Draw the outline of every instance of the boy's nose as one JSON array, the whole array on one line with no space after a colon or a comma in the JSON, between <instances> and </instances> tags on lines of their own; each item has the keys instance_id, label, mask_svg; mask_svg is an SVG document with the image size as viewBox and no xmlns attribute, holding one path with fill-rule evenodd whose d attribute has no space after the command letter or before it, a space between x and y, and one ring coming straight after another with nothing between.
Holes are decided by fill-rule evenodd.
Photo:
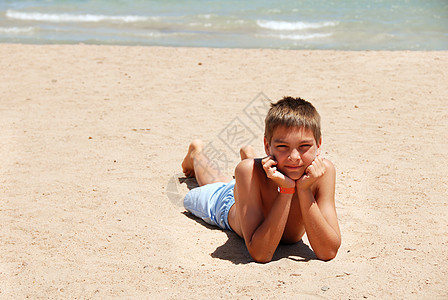
<instances>
[{"instance_id":1,"label":"boy's nose","mask_svg":"<svg viewBox=\"0 0 448 300\"><path fill-rule=\"evenodd\" d=\"M294 161L299 160L300 160L300 155L299 151L298 151L295 149L293 149L290 154L289 156L290 160Z\"/></svg>"}]
</instances>

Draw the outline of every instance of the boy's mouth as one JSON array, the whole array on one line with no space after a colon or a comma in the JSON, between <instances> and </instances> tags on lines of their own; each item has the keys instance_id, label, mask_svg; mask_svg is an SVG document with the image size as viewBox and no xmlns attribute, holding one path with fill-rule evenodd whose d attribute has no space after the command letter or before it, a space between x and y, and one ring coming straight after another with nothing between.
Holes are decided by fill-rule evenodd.
<instances>
[{"instance_id":1,"label":"boy's mouth","mask_svg":"<svg viewBox=\"0 0 448 300\"><path fill-rule=\"evenodd\" d=\"M295 166L284 166L286 169L293 170L293 171L298 170L302 167L298 165Z\"/></svg>"}]
</instances>

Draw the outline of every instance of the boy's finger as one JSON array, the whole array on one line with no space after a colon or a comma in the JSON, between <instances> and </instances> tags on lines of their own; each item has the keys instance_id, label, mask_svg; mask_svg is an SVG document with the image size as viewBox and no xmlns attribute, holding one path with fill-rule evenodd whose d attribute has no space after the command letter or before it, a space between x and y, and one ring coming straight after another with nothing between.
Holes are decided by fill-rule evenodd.
<instances>
[{"instance_id":1,"label":"boy's finger","mask_svg":"<svg viewBox=\"0 0 448 300\"><path fill-rule=\"evenodd\" d=\"M315 168L314 168L313 164L310 164L307 168L305 174L308 175L313 173Z\"/></svg>"},{"instance_id":2,"label":"boy's finger","mask_svg":"<svg viewBox=\"0 0 448 300\"><path fill-rule=\"evenodd\" d=\"M263 165L263 167L268 168L274 166L272 165L276 165L276 162L274 160L270 159L266 161Z\"/></svg>"},{"instance_id":3,"label":"boy's finger","mask_svg":"<svg viewBox=\"0 0 448 300\"><path fill-rule=\"evenodd\" d=\"M277 177L275 176L277 172L278 173L275 167L271 168L268 168L266 171L266 175L267 173L268 178L272 178Z\"/></svg>"},{"instance_id":4,"label":"boy's finger","mask_svg":"<svg viewBox=\"0 0 448 300\"><path fill-rule=\"evenodd\" d=\"M325 172L325 168L326 170L324 162L321 158L316 161L316 166L321 172Z\"/></svg>"},{"instance_id":5,"label":"boy's finger","mask_svg":"<svg viewBox=\"0 0 448 300\"><path fill-rule=\"evenodd\" d=\"M272 160L272 156L269 155L265 157L261 160L262 162L262 164L264 164L268 161Z\"/></svg>"},{"instance_id":6,"label":"boy's finger","mask_svg":"<svg viewBox=\"0 0 448 300\"><path fill-rule=\"evenodd\" d=\"M314 162L310 165L309 174L310 174L314 177L318 177L322 176L325 172L325 166L322 160L319 159L319 160L312 161Z\"/></svg>"}]
</instances>

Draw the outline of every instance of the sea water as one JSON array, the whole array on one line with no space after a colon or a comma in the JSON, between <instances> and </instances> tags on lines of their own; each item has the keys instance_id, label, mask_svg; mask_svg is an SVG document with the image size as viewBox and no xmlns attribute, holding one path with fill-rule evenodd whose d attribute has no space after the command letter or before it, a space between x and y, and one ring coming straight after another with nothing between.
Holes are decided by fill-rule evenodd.
<instances>
[{"instance_id":1,"label":"sea water","mask_svg":"<svg viewBox=\"0 0 448 300\"><path fill-rule=\"evenodd\" d=\"M448 50L448 0L404 0L400 1L374 0L333 1L327 0L272 1L254 0L239 1L235 0L146 1L142 0L0 0L0 43L65 44L85 43L91 44L170 46L236 48L318 49L361 50Z\"/></svg>"}]
</instances>

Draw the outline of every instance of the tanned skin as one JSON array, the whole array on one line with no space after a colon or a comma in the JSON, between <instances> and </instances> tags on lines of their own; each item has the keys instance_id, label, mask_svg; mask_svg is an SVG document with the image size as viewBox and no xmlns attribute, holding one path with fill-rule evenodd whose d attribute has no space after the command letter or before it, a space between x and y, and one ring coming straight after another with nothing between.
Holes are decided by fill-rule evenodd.
<instances>
[{"instance_id":1,"label":"tanned skin","mask_svg":"<svg viewBox=\"0 0 448 300\"><path fill-rule=\"evenodd\" d=\"M258 262L270 262L280 242L293 243L300 241L305 233L316 256L323 260L334 259L341 244L341 236L335 208L335 169L333 164L320 156L321 141L316 141L311 130L303 127L292 127L278 126L274 131L270 141L264 140L266 158L256 158L252 147L245 147L240 150L242 160L235 169L235 186L234 190L235 204L231 207L228 218L231 228L243 239L252 258ZM228 182L232 179L222 174L202 153L203 143L197 140L191 143L187 154L182 164L183 170L186 176L195 176L200 186L216 182ZM278 193L278 187L295 189L294 194Z\"/></svg>"}]
</instances>

